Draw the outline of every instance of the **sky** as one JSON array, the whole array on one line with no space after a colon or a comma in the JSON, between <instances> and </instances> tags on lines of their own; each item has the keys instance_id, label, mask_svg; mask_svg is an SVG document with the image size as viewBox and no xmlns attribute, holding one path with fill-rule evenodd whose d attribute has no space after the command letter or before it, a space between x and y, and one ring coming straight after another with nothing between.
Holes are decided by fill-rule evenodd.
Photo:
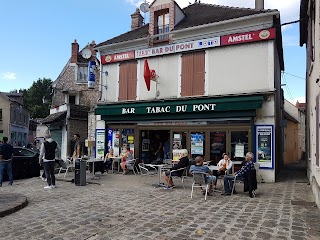
<instances>
[{"instance_id":1,"label":"sky","mask_svg":"<svg viewBox=\"0 0 320 240\"><path fill-rule=\"evenodd\" d=\"M99 43L129 31L131 27L131 15L142 1L136 0L96 0L92 2L85 0L56 0L52 1L34 0L12 0L8 1L0 0L0 29L1 33L0 42L0 92L6 92L18 89L27 89L40 78L50 78L54 82L71 56L71 44L75 38L82 49L92 40ZM305 102L305 47L299 47L299 24L295 23L282 27L285 70L282 76L282 82L285 94L285 98L294 103L298 98L299 102ZM282 23L291 22L299 19L299 8L300 0L265 0L265 8L280 10ZM254 8L254 0L201 0L201 3L207 3L238 7ZM194 0L175 0L182 8L188 6L189 2L194 2Z\"/></svg>"}]
</instances>

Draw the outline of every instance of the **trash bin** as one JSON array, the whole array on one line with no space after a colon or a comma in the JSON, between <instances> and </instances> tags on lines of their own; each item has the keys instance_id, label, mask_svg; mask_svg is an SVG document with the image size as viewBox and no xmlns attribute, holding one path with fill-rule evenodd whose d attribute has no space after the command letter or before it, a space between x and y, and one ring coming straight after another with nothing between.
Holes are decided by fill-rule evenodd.
<instances>
[{"instance_id":1,"label":"trash bin","mask_svg":"<svg viewBox=\"0 0 320 240\"><path fill-rule=\"evenodd\" d=\"M76 159L75 164L75 185L80 186L85 186L86 184L86 161L79 158L80 159Z\"/></svg>"}]
</instances>

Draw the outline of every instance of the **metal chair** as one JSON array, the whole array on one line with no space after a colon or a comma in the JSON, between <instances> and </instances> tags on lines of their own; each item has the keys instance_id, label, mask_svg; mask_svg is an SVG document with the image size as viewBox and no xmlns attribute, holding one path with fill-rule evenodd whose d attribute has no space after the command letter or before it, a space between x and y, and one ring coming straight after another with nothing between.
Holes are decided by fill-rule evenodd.
<instances>
[{"instance_id":1,"label":"metal chair","mask_svg":"<svg viewBox=\"0 0 320 240\"><path fill-rule=\"evenodd\" d=\"M172 159L166 159L165 158L164 163L166 166L167 168L167 165L170 169L172 166Z\"/></svg>"},{"instance_id":2,"label":"metal chair","mask_svg":"<svg viewBox=\"0 0 320 240\"><path fill-rule=\"evenodd\" d=\"M207 198L209 187L209 185L213 183L210 183L206 182L206 178L207 174L202 172L194 172L192 173L193 177L193 180L191 194L191 198L193 198L193 194L194 188L203 188L201 187L205 186L205 201Z\"/></svg>"},{"instance_id":3,"label":"metal chair","mask_svg":"<svg viewBox=\"0 0 320 240\"><path fill-rule=\"evenodd\" d=\"M61 172L61 171L65 171L64 176L65 179L67 172L68 174L68 172L70 168L73 173L73 166L74 168L72 161L68 159L64 160L64 158L61 162L61 166L60 168L57 176L59 177L59 176Z\"/></svg>"},{"instance_id":4,"label":"metal chair","mask_svg":"<svg viewBox=\"0 0 320 240\"><path fill-rule=\"evenodd\" d=\"M143 163L139 163L138 165L140 172L141 178L140 176L139 183L141 179L145 176L146 176L144 183L147 182L145 181L151 177L149 176L157 175L158 173L156 168L151 166L148 167L152 169L153 170L149 170Z\"/></svg>"},{"instance_id":5,"label":"metal chair","mask_svg":"<svg viewBox=\"0 0 320 240\"><path fill-rule=\"evenodd\" d=\"M185 189L184 182L187 177L187 172L188 174L187 167L183 167L185 168L181 168L176 170L171 170L170 173L169 177L173 178L171 179L178 178L181 180L183 188ZM172 176L172 173L179 172L177 171L182 171L183 169L183 173L180 178L180 176Z\"/></svg>"},{"instance_id":6,"label":"metal chair","mask_svg":"<svg viewBox=\"0 0 320 240\"><path fill-rule=\"evenodd\" d=\"M131 159L133 160L127 160L126 164L127 170L130 170L128 171L132 170L134 174L135 176L136 174L136 170L135 169L136 165L135 167L136 159Z\"/></svg>"},{"instance_id":7,"label":"metal chair","mask_svg":"<svg viewBox=\"0 0 320 240\"><path fill-rule=\"evenodd\" d=\"M222 187L222 193L224 189L224 184L223 179L224 181L224 176L231 174L230 173L231 170L232 172L232 168L228 169L227 168L224 175L222 175L218 176L217 179L218 181L219 179L220 184Z\"/></svg>"}]
</instances>

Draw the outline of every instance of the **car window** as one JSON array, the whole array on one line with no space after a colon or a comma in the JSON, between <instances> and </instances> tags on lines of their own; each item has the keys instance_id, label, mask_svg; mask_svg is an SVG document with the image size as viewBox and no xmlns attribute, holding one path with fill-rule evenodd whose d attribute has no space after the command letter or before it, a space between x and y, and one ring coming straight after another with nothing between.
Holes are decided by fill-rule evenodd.
<instances>
[{"instance_id":1,"label":"car window","mask_svg":"<svg viewBox=\"0 0 320 240\"><path fill-rule=\"evenodd\" d=\"M31 151L26 149L14 149L14 155L17 156L34 156L34 152Z\"/></svg>"}]
</instances>

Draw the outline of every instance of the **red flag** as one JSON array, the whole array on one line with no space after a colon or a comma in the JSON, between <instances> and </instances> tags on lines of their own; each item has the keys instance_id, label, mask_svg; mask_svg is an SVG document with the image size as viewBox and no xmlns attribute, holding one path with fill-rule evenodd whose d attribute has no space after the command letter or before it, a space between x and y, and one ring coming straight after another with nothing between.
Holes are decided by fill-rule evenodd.
<instances>
[{"instance_id":1,"label":"red flag","mask_svg":"<svg viewBox=\"0 0 320 240\"><path fill-rule=\"evenodd\" d=\"M151 76L149 67L147 59L145 59L144 66L144 77L145 81L148 91L150 91L150 82Z\"/></svg>"}]
</instances>

